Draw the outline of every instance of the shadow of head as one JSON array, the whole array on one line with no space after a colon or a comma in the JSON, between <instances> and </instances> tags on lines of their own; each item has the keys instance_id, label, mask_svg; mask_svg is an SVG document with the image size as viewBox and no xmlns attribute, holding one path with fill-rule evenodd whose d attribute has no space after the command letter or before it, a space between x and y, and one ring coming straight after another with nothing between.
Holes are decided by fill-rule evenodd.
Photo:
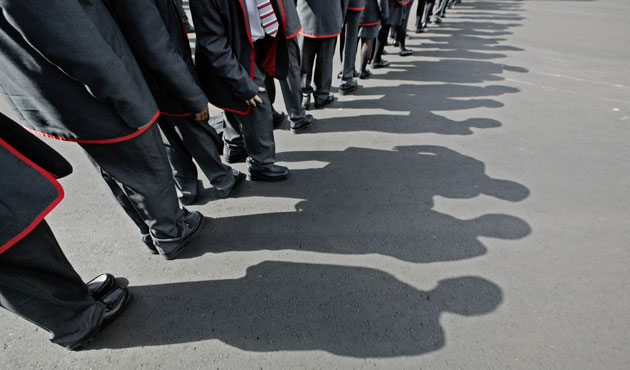
<instances>
[{"instance_id":1,"label":"shadow of head","mask_svg":"<svg viewBox=\"0 0 630 370\"><path fill-rule=\"evenodd\" d=\"M427 291L419 290L382 271L367 268L282 262L264 262L247 269L246 275L239 279L191 282L133 287L134 302L117 322L93 343L92 348L118 348L175 344L217 339L229 345L248 351L292 351L321 350L340 355L354 357L390 357L415 355L437 350L445 344L444 331L438 321L443 311L468 316L488 314L497 308L503 299L501 289L490 281L477 277L462 277L443 280L434 289Z\"/></svg>"}]
</instances>

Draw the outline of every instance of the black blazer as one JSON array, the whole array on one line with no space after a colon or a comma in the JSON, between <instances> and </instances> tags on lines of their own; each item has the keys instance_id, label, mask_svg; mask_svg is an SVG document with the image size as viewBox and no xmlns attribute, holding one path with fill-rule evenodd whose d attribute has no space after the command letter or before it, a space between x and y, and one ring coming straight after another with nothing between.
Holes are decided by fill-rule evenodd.
<instances>
[{"instance_id":1,"label":"black blazer","mask_svg":"<svg viewBox=\"0 0 630 370\"><path fill-rule=\"evenodd\" d=\"M180 17L173 0L105 0L113 13L142 71L162 114L171 115L189 115L200 112L207 108L208 100L201 88L197 77L187 36Z\"/></svg>"},{"instance_id":2,"label":"black blazer","mask_svg":"<svg viewBox=\"0 0 630 370\"><path fill-rule=\"evenodd\" d=\"M54 150L5 116L0 113L0 174L0 253L4 252L28 234L63 198L63 191L56 179L67 175L72 172L72 167L65 159Z\"/></svg>"},{"instance_id":3,"label":"black blazer","mask_svg":"<svg viewBox=\"0 0 630 370\"><path fill-rule=\"evenodd\" d=\"M271 0L279 25L279 29L276 37L266 37L257 48L260 52L257 54L251 37L245 0L191 0L190 5L197 37L196 50L196 66L202 86L211 103L222 109L244 115L249 114L251 107L244 102L258 94L258 85L253 81L255 64L266 74L279 79L286 78L288 71L288 55L285 13L282 0Z\"/></svg>"}]
</instances>

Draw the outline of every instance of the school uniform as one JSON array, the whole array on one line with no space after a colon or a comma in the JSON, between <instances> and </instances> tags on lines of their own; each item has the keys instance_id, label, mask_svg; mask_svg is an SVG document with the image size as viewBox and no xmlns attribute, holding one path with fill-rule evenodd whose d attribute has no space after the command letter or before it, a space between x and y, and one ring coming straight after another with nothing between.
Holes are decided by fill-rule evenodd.
<instances>
[{"instance_id":1,"label":"school uniform","mask_svg":"<svg viewBox=\"0 0 630 370\"><path fill-rule=\"evenodd\" d=\"M80 2L69 0L43 1L0 0L0 66L0 97L6 101L20 123L33 132L59 139L79 143L100 169L106 172L123 185L126 195L143 216L145 222L149 227L154 241L165 255L178 248L196 231L202 219L200 214L194 214L195 228L184 222L185 214L179 206L165 152L157 128L153 124L159 115L158 107L124 38L104 3L99 0L87 0Z\"/></svg>"},{"instance_id":2,"label":"school uniform","mask_svg":"<svg viewBox=\"0 0 630 370\"><path fill-rule=\"evenodd\" d=\"M350 0L343 27L345 35L343 54L342 81L352 81L354 74L354 70L358 44L358 37L360 19L363 11L366 7L366 0Z\"/></svg>"},{"instance_id":3,"label":"school uniform","mask_svg":"<svg viewBox=\"0 0 630 370\"><path fill-rule=\"evenodd\" d=\"M385 46L387 42L387 37L391 28L398 30L404 22L405 12L406 6L410 4L413 0L390 0L389 5L389 16L386 21L382 22L382 26L379 32L375 49L374 61L374 65L381 62L381 57ZM400 41L406 35L402 32L396 32ZM404 49L404 40L402 40L402 46Z\"/></svg>"},{"instance_id":4,"label":"school uniform","mask_svg":"<svg viewBox=\"0 0 630 370\"><path fill-rule=\"evenodd\" d=\"M208 124L194 119L194 114L202 111L208 107L208 99L199 85L187 36L173 0L139 0L131 2L124 0L105 0L109 5L136 58L161 112L158 123L167 140L166 151L173 170L174 179L180 194L179 199L185 204L193 202L203 189L199 184L194 159L216 190L227 193L235 183L235 177L231 168L221 163L217 145L221 142L216 132Z\"/></svg>"},{"instance_id":5,"label":"school uniform","mask_svg":"<svg viewBox=\"0 0 630 370\"><path fill-rule=\"evenodd\" d=\"M250 178L254 179L254 175L264 173L274 176L273 172L281 166L275 166L275 146L271 105L267 93L258 89L264 86L265 74L280 79L286 78L289 65L285 14L282 1L272 0L271 5L276 23L278 27L274 38L257 28L249 27L254 19L254 26L260 27L261 23L255 4L247 3L252 0L192 0L190 4L197 35L196 64L202 87L211 103L226 111L226 120L223 136L225 144L224 156L236 156L246 153ZM258 95L264 102L254 107L245 102ZM258 33L252 34L255 29Z\"/></svg>"},{"instance_id":6,"label":"school uniform","mask_svg":"<svg viewBox=\"0 0 630 370\"><path fill-rule=\"evenodd\" d=\"M310 107L310 97L313 93L316 106L325 104L331 100L331 95L333 60L336 38L341 32L349 0L297 0L297 10L302 24L301 37L302 62L301 77L301 88L305 105ZM311 86L312 81L315 85L315 89Z\"/></svg>"},{"instance_id":7,"label":"school uniform","mask_svg":"<svg viewBox=\"0 0 630 370\"><path fill-rule=\"evenodd\" d=\"M285 105L292 127L298 127L306 118L306 113L302 103L302 96L300 88L301 80L301 54L299 42L299 33L302 27L296 8L296 0L282 0L284 10L286 25L287 44L289 63L288 73L285 79L281 79L279 82ZM272 105L275 100L275 91L274 78L267 76L265 81L265 85L268 91Z\"/></svg>"},{"instance_id":8,"label":"school uniform","mask_svg":"<svg viewBox=\"0 0 630 370\"><path fill-rule=\"evenodd\" d=\"M359 38L375 38L377 37L381 22L389 17L389 7L388 0L366 0L365 8L361 14L359 22Z\"/></svg>"},{"instance_id":9,"label":"school uniform","mask_svg":"<svg viewBox=\"0 0 630 370\"><path fill-rule=\"evenodd\" d=\"M68 348L73 348L95 332L101 324L105 311L105 305L90 296L82 280L65 257L44 219L46 215L56 207L63 198L63 191L57 179L72 173L71 165L54 150L0 113L0 192L2 199L0 208L0 306L30 321L48 331L52 342Z\"/></svg>"}]
</instances>

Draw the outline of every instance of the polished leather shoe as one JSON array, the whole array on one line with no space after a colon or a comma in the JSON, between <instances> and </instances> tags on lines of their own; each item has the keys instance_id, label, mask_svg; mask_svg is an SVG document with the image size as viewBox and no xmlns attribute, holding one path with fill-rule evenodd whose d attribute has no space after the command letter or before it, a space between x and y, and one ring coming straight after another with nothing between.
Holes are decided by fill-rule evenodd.
<instances>
[{"instance_id":1,"label":"polished leather shoe","mask_svg":"<svg viewBox=\"0 0 630 370\"><path fill-rule=\"evenodd\" d=\"M102 297L100 301L105 304L106 308L103 318L103 325L106 325L114 321L124 310L130 298L130 295L127 288L123 287L116 287Z\"/></svg>"},{"instance_id":2,"label":"polished leather shoe","mask_svg":"<svg viewBox=\"0 0 630 370\"><path fill-rule=\"evenodd\" d=\"M115 283L115 277L107 272L103 274L99 275L85 284L87 290L90 295L96 300L100 299L104 295L110 291L113 287Z\"/></svg>"},{"instance_id":3,"label":"polished leather shoe","mask_svg":"<svg viewBox=\"0 0 630 370\"><path fill-rule=\"evenodd\" d=\"M167 260L171 260L177 257L177 256L185 247L195 235L202 227L205 220L203 216L200 212L190 212L185 209L186 214L181 223L181 236L176 238L160 238L154 237L154 244L161 255Z\"/></svg>"},{"instance_id":4,"label":"polished leather shoe","mask_svg":"<svg viewBox=\"0 0 630 370\"><path fill-rule=\"evenodd\" d=\"M354 79L347 81L344 80L340 85L339 88L340 94L345 95L357 90L358 86L358 82Z\"/></svg>"},{"instance_id":5,"label":"polished leather shoe","mask_svg":"<svg viewBox=\"0 0 630 370\"><path fill-rule=\"evenodd\" d=\"M291 121L290 130L294 133L296 133L305 129L309 127L313 124L313 116L309 114L306 114L304 118L295 121Z\"/></svg>"},{"instance_id":6,"label":"polished leather shoe","mask_svg":"<svg viewBox=\"0 0 630 370\"><path fill-rule=\"evenodd\" d=\"M318 102L319 101L315 101L315 108L320 109L318 108L322 108L325 106L330 104L336 100L333 94L331 92L326 98L325 100Z\"/></svg>"},{"instance_id":7,"label":"polished leather shoe","mask_svg":"<svg viewBox=\"0 0 630 370\"><path fill-rule=\"evenodd\" d=\"M370 70L366 68L366 69L361 72L359 78L362 79L366 79L373 75L372 74Z\"/></svg>"},{"instance_id":8,"label":"polished leather shoe","mask_svg":"<svg viewBox=\"0 0 630 370\"><path fill-rule=\"evenodd\" d=\"M402 49L404 50L400 50L399 55L402 56L409 56L413 54L413 51L409 49Z\"/></svg>"},{"instance_id":9,"label":"polished leather shoe","mask_svg":"<svg viewBox=\"0 0 630 370\"><path fill-rule=\"evenodd\" d=\"M288 168L283 166L273 165L272 166L263 170L255 170L251 169L249 170L248 179L252 181L262 181L275 182L282 181L288 178L290 172Z\"/></svg>"},{"instance_id":10,"label":"polished leather shoe","mask_svg":"<svg viewBox=\"0 0 630 370\"><path fill-rule=\"evenodd\" d=\"M102 320L99 326L95 327L90 333L80 340L67 346L67 348L74 351L78 351L86 347L104 327L114 321L125 309L130 299L130 295L127 288L123 287L116 287L105 294L100 300L105 306L105 309Z\"/></svg>"},{"instance_id":11,"label":"polished leather shoe","mask_svg":"<svg viewBox=\"0 0 630 370\"><path fill-rule=\"evenodd\" d=\"M372 67L375 68L375 69L388 67L391 64L386 60L382 59L379 61L373 61L372 63Z\"/></svg>"}]
</instances>

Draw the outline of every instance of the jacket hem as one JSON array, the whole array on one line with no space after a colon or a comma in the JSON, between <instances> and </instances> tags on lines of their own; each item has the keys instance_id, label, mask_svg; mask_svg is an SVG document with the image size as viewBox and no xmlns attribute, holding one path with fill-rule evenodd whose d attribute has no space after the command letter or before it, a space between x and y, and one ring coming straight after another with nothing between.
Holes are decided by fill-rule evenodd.
<instances>
[{"instance_id":1,"label":"jacket hem","mask_svg":"<svg viewBox=\"0 0 630 370\"><path fill-rule=\"evenodd\" d=\"M21 240L40 224L43 219L60 203L64 196L63 190L61 186L57 181L54 175L44 169L23 155L5 141L0 138L0 145L45 177L56 189L58 193L56 198L39 214L35 218L25 229L7 241L4 245L0 246L0 255Z\"/></svg>"}]
</instances>

